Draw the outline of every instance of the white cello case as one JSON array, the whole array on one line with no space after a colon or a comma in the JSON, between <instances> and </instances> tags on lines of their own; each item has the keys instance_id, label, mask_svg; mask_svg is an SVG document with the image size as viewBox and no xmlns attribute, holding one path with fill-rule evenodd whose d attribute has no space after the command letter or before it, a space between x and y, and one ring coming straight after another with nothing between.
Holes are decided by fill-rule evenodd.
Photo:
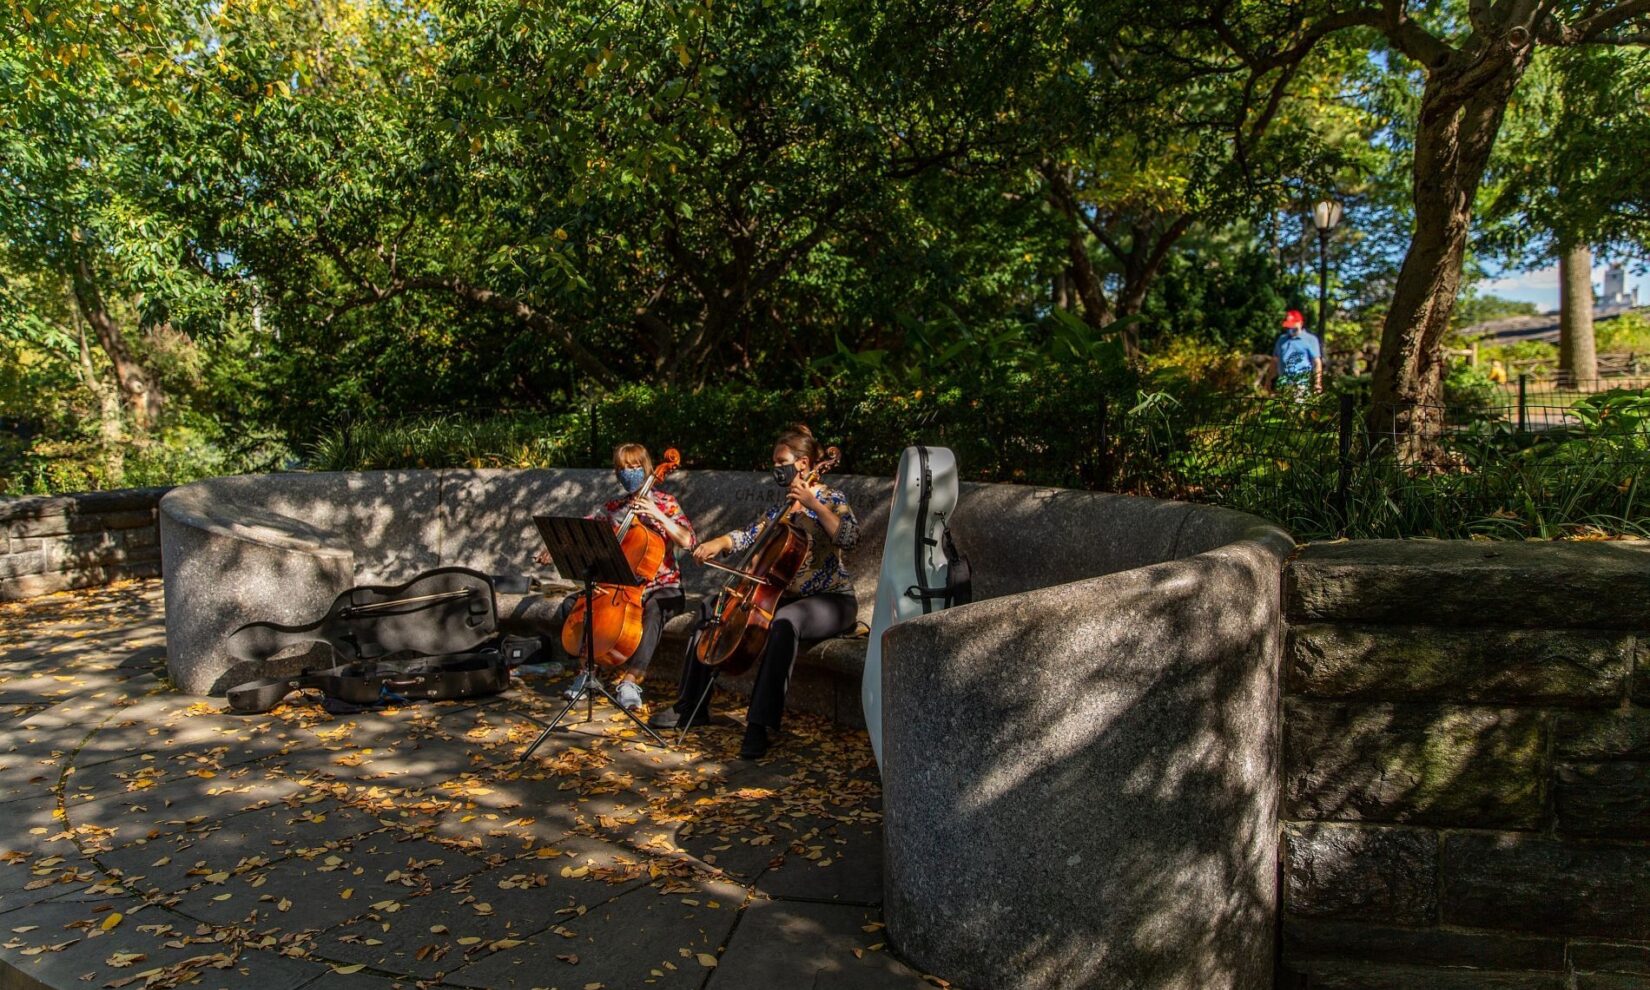
<instances>
[{"instance_id":1,"label":"white cello case","mask_svg":"<svg viewBox=\"0 0 1650 990\"><path fill-rule=\"evenodd\" d=\"M883 634L893 623L945 607L939 602L924 603L906 593L918 583L919 556L929 589L943 589L947 582L947 562L940 542L945 523L957 505L959 483L954 455L947 447L906 447L900 459L887 528L862 681L862 705L874 754L880 769L882 758L881 679ZM930 484L926 531L919 535L919 514L923 483L921 451L926 449ZM931 541L919 546L919 537Z\"/></svg>"}]
</instances>

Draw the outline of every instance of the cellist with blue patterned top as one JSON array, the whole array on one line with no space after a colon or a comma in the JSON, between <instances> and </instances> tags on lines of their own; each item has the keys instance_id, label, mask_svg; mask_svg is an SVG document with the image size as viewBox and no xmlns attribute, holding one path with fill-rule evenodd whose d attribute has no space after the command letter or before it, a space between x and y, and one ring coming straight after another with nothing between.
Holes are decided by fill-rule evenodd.
<instances>
[{"instance_id":1,"label":"cellist with blue patterned top","mask_svg":"<svg viewBox=\"0 0 1650 990\"><path fill-rule=\"evenodd\" d=\"M822 447L805 425L797 424L780 435L773 450L774 473L787 484L786 501L773 506L747 526L694 546L695 561L746 551L793 499L801 510L791 521L810 536L809 551L797 574L781 596L770 626L767 644L756 670L740 757L755 760L766 753L781 722L788 683L801 640L826 639L853 631L859 610L843 556L859 542L859 523L844 494L823 484L806 485L802 477L825 456ZM680 693L675 706L657 712L650 723L661 728L708 723L711 717L705 693L714 671L696 658L696 642L690 642L685 658ZM715 602L708 600L702 606L701 619Z\"/></svg>"}]
</instances>

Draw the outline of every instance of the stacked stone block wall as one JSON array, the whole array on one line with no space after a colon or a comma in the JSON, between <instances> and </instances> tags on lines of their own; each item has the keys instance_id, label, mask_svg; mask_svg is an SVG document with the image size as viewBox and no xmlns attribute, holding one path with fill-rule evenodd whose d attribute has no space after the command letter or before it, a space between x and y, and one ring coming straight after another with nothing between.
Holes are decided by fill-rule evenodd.
<instances>
[{"instance_id":1,"label":"stacked stone block wall","mask_svg":"<svg viewBox=\"0 0 1650 990\"><path fill-rule=\"evenodd\" d=\"M152 577L160 575L160 548L157 525L157 502L169 488L159 487L68 495L0 499L0 600L15 600L59 590L96 586L127 577Z\"/></svg>"},{"instance_id":2,"label":"stacked stone block wall","mask_svg":"<svg viewBox=\"0 0 1650 990\"><path fill-rule=\"evenodd\" d=\"M1284 657L1283 986L1349 990L1425 987L1467 990L1608 990L1650 986L1650 548L1630 544L1354 541L1305 547L1286 572L1288 631Z\"/></svg>"}]
</instances>

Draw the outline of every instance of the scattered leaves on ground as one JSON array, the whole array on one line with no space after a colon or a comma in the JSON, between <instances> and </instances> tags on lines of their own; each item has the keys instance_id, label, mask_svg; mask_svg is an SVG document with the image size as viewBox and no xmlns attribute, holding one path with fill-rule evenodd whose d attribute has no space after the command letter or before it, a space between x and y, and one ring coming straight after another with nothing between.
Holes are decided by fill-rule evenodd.
<instances>
[{"instance_id":1,"label":"scattered leaves on ground","mask_svg":"<svg viewBox=\"0 0 1650 990\"><path fill-rule=\"evenodd\" d=\"M785 742L755 771L734 760L741 734L734 724L693 731L682 751L662 751L604 703L594 725L553 739L523 768L514 761L563 702L551 692L520 689L478 705L423 704L339 717L295 696L267 716L228 715L220 703L176 694L165 679L159 583L151 580L0 605L0 660L30 657L38 661L24 674L0 674L0 687L24 679L43 701L16 714L83 705L80 724L20 736L12 752L0 754L0 772L21 766L32 786L53 789L59 803L49 822L28 827L29 843L13 850L0 835L0 868L27 871L23 890L76 887L110 898L67 937L16 925L4 947L25 956L64 952L86 938L137 931L157 949L211 951L141 970L155 952L134 944L102 949L107 989L165 990L235 965L247 948L325 962L341 975L362 972L368 965L336 954L344 946L382 947L402 922L401 911L424 896L460 897L469 932L421 920L414 955L448 973L473 957L519 948L528 934L508 926L523 898L559 901L549 933L574 941L590 935L579 919L617 887L641 882L677 899L682 911L720 910L722 903L704 896L708 883L749 885L758 873L789 862L828 870L852 854L843 830L880 828L880 794L866 737L805 715L788 718ZM355 919L328 937L310 927L304 903L259 890L296 861L313 870L311 885ZM246 920L179 930L140 908L173 904L185 896L210 898ZM94 857L129 843L135 836L147 839L146 875L126 877L102 871ZM253 848L220 836L230 815L272 808L276 821ZM369 868L360 852L369 834L437 850ZM76 768L71 757L92 738L133 740L130 756L96 767ZM445 860L476 859L490 882L433 879ZM340 815L365 816L377 824L363 835L331 840L326 824ZM682 948L683 965L716 968L720 946ZM80 810L115 801L123 814L101 820ZM156 879L182 874L195 892ZM724 712L739 708L732 695L716 699ZM555 958L576 967L580 954L566 951ZM119 666L86 662L88 656L112 657Z\"/></svg>"}]
</instances>

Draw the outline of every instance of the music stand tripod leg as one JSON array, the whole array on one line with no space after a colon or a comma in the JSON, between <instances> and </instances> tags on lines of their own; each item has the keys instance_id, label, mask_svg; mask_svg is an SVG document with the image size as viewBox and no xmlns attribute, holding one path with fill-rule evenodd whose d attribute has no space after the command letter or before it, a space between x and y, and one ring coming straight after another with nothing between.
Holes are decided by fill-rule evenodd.
<instances>
[{"instance_id":1,"label":"music stand tripod leg","mask_svg":"<svg viewBox=\"0 0 1650 990\"><path fill-rule=\"evenodd\" d=\"M568 699L562 710L557 714L528 748L524 752L518 760L518 764L526 763L536 749L560 726L560 722L577 702L579 698L575 697Z\"/></svg>"},{"instance_id":2,"label":"music stand tripod leg","mask_svg":"<svg viewBox=\"0 0 1650 990\"><path fill-rule=\"evenodd\" d=\"M622 712L651 737L663 748L669 748L668 743L632 711L622 707L612 693L607 690L604 684L592 677L590 683L616 708Z\"/></svg>"},{"instance_id":3,"label":"music stand tripod leg","mask_svg":"<svg viewBox=\"0 0 1650 990\"><path fill-rule=\"evenodd\" d=\"M682 721L681 728L678 735L678 746L684 742L686 733L693 723L694 719L707 702L713 690L720 672L718 667L713 667L705 688L691 711Z\"/></svg>"},{"instance_id":4,"label":"music stand tripod leg","mask_svg":"<svg viewBox=\"0 0 1650 990\"><path fill-rule=\"evenodd\" d=\"M581 671L587 704L587 722L594 722L594 693L590 691L591 685L597 683L594 673L595 668L594 647L594 579L587 576L585 583L586 612L583 665Z\"/></svg>"},{"instance_id":5,"label":"music stand tripod leg","mask_svg":"<svg viewBox=\"0 0 1650 990\"><path fill-rule=\"evenodd\" d=\"M598 692L629 718L662 748L669 748L669 744L633 712L622 707L596 674L593 659L593 623L589 620L593 613L594 584L586 582L586 603L585 649L578 674L583 680L585 695L587 702L587 721L594 721L594 695ZM525 762L542 742L558 727L561 720L579 700L575 695L564 707L517 762Z\"/></svg>"},{"instance_id":6,"label":"music stand tripod leg","mask_svg":"<svg viewBox=\"0 0 1650 990\"><path fill-rule=\"evenodd\" d=\"M586 584L587 616L585 642L586 669L585 686L588 701L587 712L587 721L594 722L594 690L599 691L612 705L620 710L649 735L662 748L668 748L668 744L650 727L629 710L623 707L595 673L593 641L593 622L588 620L594 616L594 584L587 580Z\"/></svg>"},{"instance_id":7,"label":"music stand tripod leg","mask_svg":"<svg viewBox=\"0 0 1650 990\"><path fill-rule=\"evenodd\" d=\"M593 696L589 692L589 686L596 680L591 673L593 665L593 626L594 582L587 578L584 592L586 608L585 619L584 649L574 683L582 680L589 703L587 711L587 721L593 721ZM577 703L579 696L575 693L518 760L518 764L526 762L536 750L560 725L561 721Z\"/></svg>"}]
</instances>

